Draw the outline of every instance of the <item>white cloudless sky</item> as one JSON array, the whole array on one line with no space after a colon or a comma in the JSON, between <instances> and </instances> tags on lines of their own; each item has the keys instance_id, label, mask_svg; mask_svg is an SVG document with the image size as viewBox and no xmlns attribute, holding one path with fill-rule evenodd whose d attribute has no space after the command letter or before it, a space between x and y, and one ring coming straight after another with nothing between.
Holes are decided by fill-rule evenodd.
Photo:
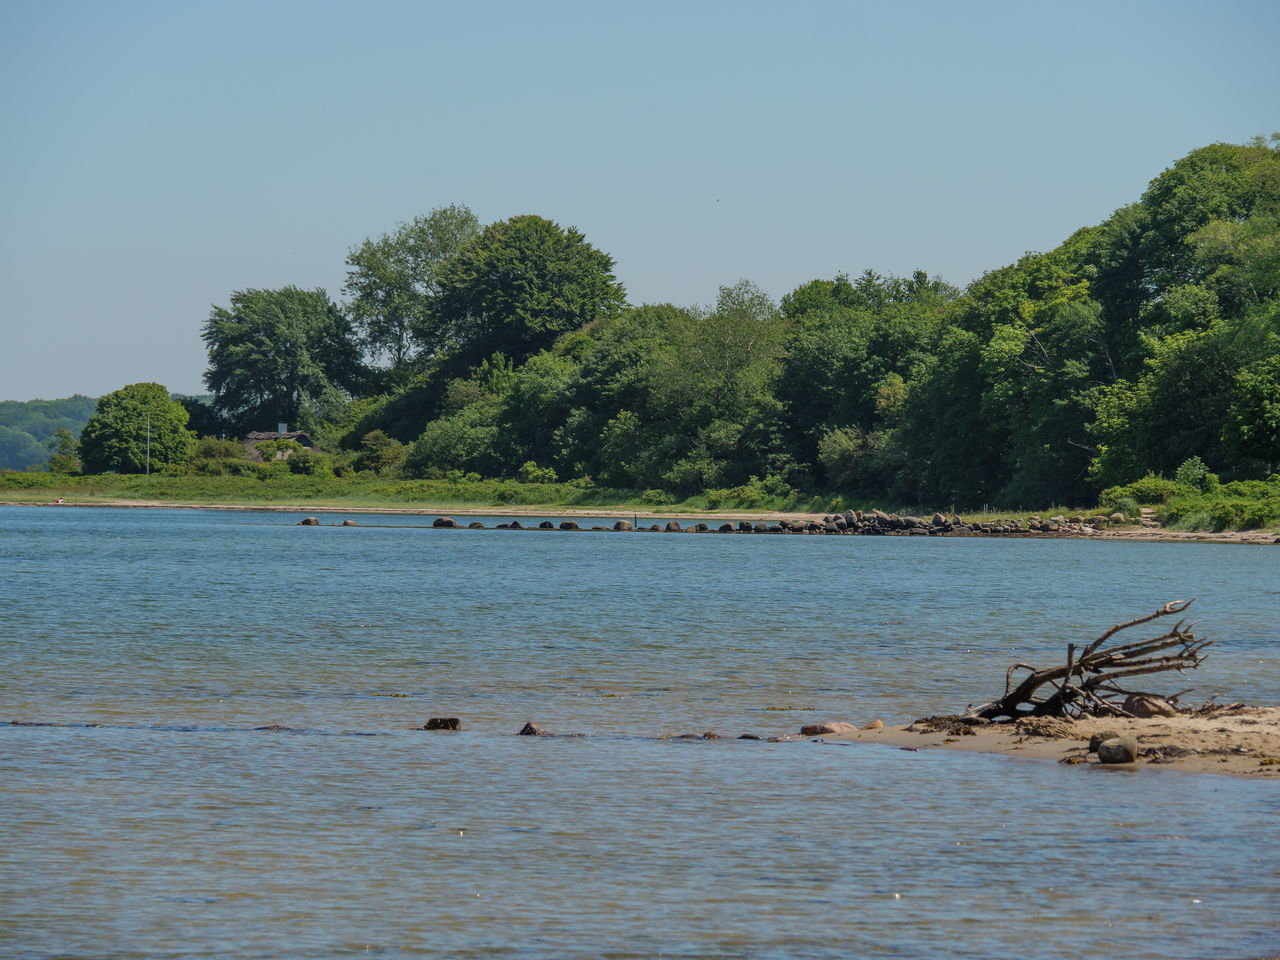
<instances>
[{"instance_id":1,"label":"white cloudless sky","mask_svg":"<svg viewBox=\"0 0 1280 960\"><path fill-rule=\"evenodd\" d=\"M1031 250L1046 250L1140 196L1148 181L1188 151L1215 141L1242 142L1280 128L1280 2L791 2L390 2L5 0L0 6L0 399L98 395L144 379L183 393L204 393L202 323L239 288L322 287L340 303L349 249L439 205L465 202L484 223L531 212L577 228L612 257L632 302L709 303L722 285L749 278L776 297L815 277L924 269L961 286Z\"/></svg>"}]
</instances>

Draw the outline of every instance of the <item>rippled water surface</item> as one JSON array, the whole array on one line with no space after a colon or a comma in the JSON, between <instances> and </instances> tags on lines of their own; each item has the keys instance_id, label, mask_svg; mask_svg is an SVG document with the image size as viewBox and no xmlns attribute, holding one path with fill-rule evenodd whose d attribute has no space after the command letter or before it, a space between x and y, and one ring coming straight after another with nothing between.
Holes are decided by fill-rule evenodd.
<instances>
[{"instance_id":1,"label":"rippled water surface","mask_svg":"<svg viewBox=\"0 0 1280 960\"><path fill-rule=\"evenodd\" d=\"M781 735L819 719L899 721L998 694L1010 661L1057 662L1066 645L1171 599L1197 595L1198 631L1220 639L1187 695L1280 703L1280 550L1268 547L1019 540L779 537L432 530L428 519L354 516L362 526L301 528L289 513L3 508L0 513L0 721L0 766L0 955L22 957L655 957L1021 956L1240 957L1280 951L1280 790L1273 784L1153 771L1106 773L1003 758L837 744L733 740L738 734ZM417 730L431 716L459 716L458 734ZM513 737L527 719L570 737ZM673 741L671 736L711 730L723 741Z\"/></svg>"}]
</instances>

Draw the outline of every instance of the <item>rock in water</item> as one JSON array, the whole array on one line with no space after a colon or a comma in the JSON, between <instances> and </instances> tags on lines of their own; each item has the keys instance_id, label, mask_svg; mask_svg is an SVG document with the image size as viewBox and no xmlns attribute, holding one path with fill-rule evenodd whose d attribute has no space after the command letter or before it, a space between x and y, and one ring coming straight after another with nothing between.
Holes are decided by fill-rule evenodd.
<instances>
[{"instance_id":1,"label":"rock in water","mask_svg":"<svg viewBox=\"0 0 1280 960\"><path fill-rule=\"evenodd\" d=\"M320 521L315 517L311 516L299 521L298 525L309 526L318 526Z\"/></svg>"},{"instance_id":2,"label":"rock in water","mask_svg":"<svg viewBox=\"0 0 1280 960\"><path fill-rule=\"evenodd\" d=\"M422 729L427 730L443 730L456 731L460 730L460 722L459 718L453 717L437 717L429 719Z\"/></svg>"},{"instance_id":3,"label":"rock in water","mask_svg":"<svg viewBox=\"0 0 1280 960\"><path fill-rule=\"evenodd\" d=\"M435 528L455 528L457 525L456 521L452 518L448 517L438 517L433 522L432 526Z\"/></svg>"},{"instance_id":4,"label":"rock in water","mask_svg":"<svg viewBox=\"0 0 1280 960\"><path fill-rule=\"evenodd\" d=\"M1132 735L1106 740L1099 744L1098 751L1099 761L1104 764L1123 764L1136 762L1138 749L1136 739Z\"/></svg>"},{"instance_id":5,"label":"rock in water","mask_svg":"<svg viewBox=\"0 0 1280 960\"><path fill-rule=\"evenodd\" d=\"M521 736L549 736L549 731L539 725L532 722L527 722L524 726L517 734Z\"/></svg>"}]
</instances>

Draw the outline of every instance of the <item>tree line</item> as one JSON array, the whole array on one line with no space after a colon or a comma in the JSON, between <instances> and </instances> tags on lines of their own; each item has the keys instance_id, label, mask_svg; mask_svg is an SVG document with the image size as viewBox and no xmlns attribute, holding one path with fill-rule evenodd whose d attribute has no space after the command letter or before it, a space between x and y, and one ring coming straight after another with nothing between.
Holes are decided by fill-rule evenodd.
<instances>
[{"instance_id":1,"label":"tree line","mask_svg":"<svg viewBox=\"0 0 1280 960\"><path fill-rule=\"evenodd\" d=\"M482 225L464 205L441 207L351 249L341 304L320 289L239 290L203 324L210 400L184 400L185 431L237 436L284 422L311 432L337 469L406 477L469 475L497 478L578 480L672 496L756 484L782 489L838 491L853 498L962 507L1092 502L1101 488L1174 472L1191 459L1230 478L1265 477L1280 465L1280 135L1196 149L1156 177L1139 199L1045 253L1032 253L959 289L919 269L908 278L867 272L809 281L775 301L747 280L723 287L712 305L630 304L610 258L579 232L534 215Z\"/></svg>"}]
</instances>

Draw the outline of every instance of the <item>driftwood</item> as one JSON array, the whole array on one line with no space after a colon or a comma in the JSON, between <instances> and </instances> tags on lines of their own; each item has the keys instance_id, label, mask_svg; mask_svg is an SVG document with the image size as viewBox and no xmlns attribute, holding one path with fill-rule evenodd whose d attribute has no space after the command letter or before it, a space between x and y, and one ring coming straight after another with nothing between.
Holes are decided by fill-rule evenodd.
<instances>
[{"instance_id":1,"label":"driftwood","mask_svg":"<svg viewBox=\"0 0 1280 960\"><path fill-rule=\"evenodd\" d=\"M1005 694L993 702L971 707L962 714L961 719L982 720L1018 719L1033 716L1074 717L1083 715L1108 716L1131 716L1122 704L1131 695L1151 695L1123 687L1120 681L1138 676L1197 667L1204 658L1204 651L1214 641L1197 638L1191 631L1195 624L1181 620L1165 633L1151 639L1103 646L1120 632L1186 610L1193 601L1171 601L1153 613L1117 624L1077 652L1076 644L1068 644L1065 664L1040 670L1026 663L1015 663L1007 670ZM1013 678L1016 671L1028 671L1028 675L1014 686ZM1174 702L1185 691L1163 699Z\"/></svg>"}]
</instances>

